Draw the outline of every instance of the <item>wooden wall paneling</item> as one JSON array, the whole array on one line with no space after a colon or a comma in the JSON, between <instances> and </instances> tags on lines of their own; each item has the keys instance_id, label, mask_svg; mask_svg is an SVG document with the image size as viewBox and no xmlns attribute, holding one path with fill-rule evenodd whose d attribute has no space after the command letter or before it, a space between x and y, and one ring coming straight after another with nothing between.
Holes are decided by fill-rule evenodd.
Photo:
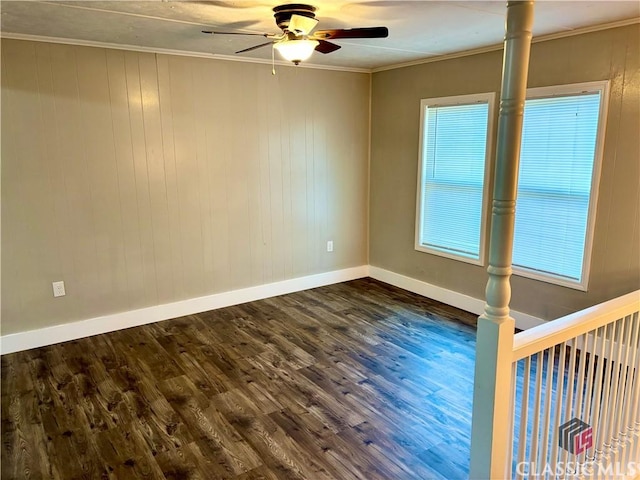
<instances>
[{"instance_id":1,"label":"wooden wall paneling","mask_svg":"<svg viewBox=\"0 0 640 480\"><path fill-rule=\"evenodd\" d=\"M52 218L55 223L54 231L49 232L48 242L54 241L59 263L55 272L51 272L51 276L47 281L55 281L67 279L66 288L70 294L55 305L47 305L47 315L56 319L63 318L69 309L76 310L79 303L77 283L72 280L77 277L76 254L76 241L73 210L79 206L71 204L67 189L68 170L72 164L72 160L66 156L74 154L64 143L61 133L65 127L61 125L60 106L56 84L56 75L54 69L55 46L44 44L36 44L36 52L38 67L38 80L43 123L41 127L46 138L46 151L42 154L47 160L44 165L50 180L49 199L53 206Z\"/></svg>"},{"instance_id":2,"label":"wooden wall paneling","mask_svg":"<svg viewBox=\"0 0 640 480\"><path fill-rule=\"evenodd\" d=\"M157 269L155 263L154 231L148 170L142 103L142 94L140 86L140 76L138 58L139 53L125 52L125 72L128 98L131 134L131 144L133 156L136 191L136 205L138 217L145 290L145 304L155 304L159 302L157 279Z\"/></svg>"},{"instance_id":3,"label":"wooden wall paneling","mask_svg":"<svg viewBox=\"0 0 640 480\"><path fill-rule=\"evenodd\" d=\"M348 79L344 88L337 90L334 94L337 103L351 105L347 115L333 119L326 124L330 133L327 145L332 150L328 158L328 215L331 220L328 224L327 239L334 239L334 252L326 255L333 255L332 261L342 264L348 263L348 258L357 253L357 245L361 242L366 242L367 232L367 217L359 213L367 208L368 167L359 163L357 159L368 154L366 146L368 142L368 125L358 121L360 112L368 112L368 96L361 94L363 86L360 79ZM361 194L357 196L349 195L348 185L361 184ZM348 229L353 230L353 235L348 236L343 233Z\"/></svg>"},{"instance_id":4,"label":"wooden wall paneling","mask_svg":"<svg viewBox=\"0 0 640 480\"><path fill-rule=\"evenodd\" d=\"M82 124L80 125L84 149L83 153L91 195L96 255L96 268L98 272L99 284L93 296L93 308L108 309L113 301L127 291L126 271L119 204L118 179L115 154L113 124L111 112L107 66L105 50L84 49L76 51L77 72Z\"/></svg>"},{"instance_id":5,"label":"wooden wall paneling","mask_svg":"<svg viewBox=\"0 0 640 480\"><path fill-rule=\"evenodd\" d=\"M48 214L47 205L42 204L39 200L44 193L46 175L41 174L35 161L42 151L41 142L41 135L33 122L41 123L38 113L38 90L35 63L35 48L29 44L17 49L14 54L19 57L25 57L29 60L12 72L13 97L22 107L13 115L11 120L15 127L13 131L15 140L20 147L14 151L20 162L20 172L24 181L21 186L21 190L28 194L28 198L17 208L21 211L20 218L27 218L44 214ZM24 254L29 253L24 269L17 280L26 297L35 297L34 308L40 312L42 295L38 295L38 287L34 282L33 274L39 267L41 260L46 262L46 258L41 257L44 251L42 243L47 232L45 224L35 224L25 223L21 226L20 243L15 247Z\"/></svg>"},{"instance_id":6,"label":"wooden wall paneling","mask_svg":"<svg viewBox=\"0 0 640 480\"><path fill-rule=\"evenodd\" d=\"M614 269L612 265L619 262L610 255L606 254L615 240L612 236L617 236L619 232L613 232L616 220L612 214L617 210L616 201L618 194L618 173L620 160L616 159L622 151L618 143L625 140L621 137L623 105L625 101L624 90L625 90L626 48L627 35L621 31L617 31L615 35L611 36L605 44L610 44L610 62L606 66L606 71L597 73L610 81L609 100L605 143L599 187L598 209L596 215L596 226L594 237L589 288L599 292L600 302L606 299L602 296L610 287L606 284L610 283L609 275ZM630 206L625 201L625 208Z\"/></svg>"},{"instance_id":7,"label":"wooden wall paneling","mask_svg":"<svg viewBox=\"0 0 640 480\"><path fill-rule=\"evenodd\" d=\"M274 78L269 66L3 39L3 192L3 278L15 277L3 286L3 334L87 319L343 268L362 265L366 245L342 209L327 209L329 195L347 198L351 206L363 193L364 180L349 176L348 147L327 148L325 141L362 142L360 152L366 152L366 140L354 124L341 120L327 133L327 122L353 116L366 126L366 112L358 111L358 102L334 94L355 84L364 87L367 75L281 67ZM345 260L325 252L328 221L344 232L336 233L359 245L360 252ZM58 279L66 282L67 296L54 300L50 283ZM365 176L366 155L354 160ZM356 96L365 98L367 91L361 87ZM328 174L329 168L336 169L335 179Z\"/></svg>"},{"instance_id":8,"label":"wooden wall paneling","mask_svg":"<svg viewBox=\"0 0 640 480\"><path fill-rule=\"evenodd\" d=\"M340 190L343 181L347 181L349 160L348 153L348 146L349 140L344 144L339 144L340 141L345 140L341 132L350 119L346 117L338 118L330 118L325 122L324 127L326 138L325 142L326 150L325 173L326 177L325 200L324 204L326 220L323 233L322 256L323 264L329 264L333 260L340 257L346 246L339 237L340 226L337 222L341 219L340 212ZM344 97L345 88L334 92L337 101L353 103L354 99ZM338 161L342 162L345 172L341 175L337 175L336 165ZM329 240L334 241L334 252L328 252L326 247ZM344 206L343 213L348 210L349 206Z\"/></svg>"},{"instance_id":9,"label":"wooden wall paneling","mask_svg":"<svg viewBox=\"0 0 640 480\"><path fill-rule=\"evenodd\" d=\"M289 233L292 276L303 276L308 270L308 250L307 232L309 226L307 204L308 193L307 188L307 169L309 161L306 154L306 117L313 112L308 104L308 97L304 88L296 88L292 83L288 89L288 106L287 113L289 120L289 130L288 145L290 153L289 158L289 200L290 204L289 211L290 224Z\"/></svg>"},{"instance_id":10,"label":"wooden wall paneling","mask_svg":"<svg viewBox=\"0 0 640 480\"><path fill-rule=\"evenodd\" d=\"M230 154L230 147L228 141L228 135L232 127L229 123L228 112L225 101L228 101L229 91L232 82L226 65L222 64L207 65L206 78L210 86L204 93L204 101L208 100L208 118L211 120L207 123L210 146L208 161L208 188L211 195L211 213L212 230L209 242L212 253L212 268L214 287L218 290L224 290L229 289L229 280L231 269L231 263L229 257L229 223L227 166L227 160Z\"/></svg>"},{"instance_id":11,"label":"wooden wall paneling","mask_svg":"<svg viewBox=\"0 0 640 480\"><path fill-rule=\"evenodd\" d=\"M6 160L2 163L1 188L3 199L1 203L3 228L5 222L15 226L14 235L6 235L6 229L2 236L3 252L4 260L2 264L2 317L12 316L18 317L24 307L22 284L25 280L24 269L15 263L7 261L7 257L12 258L22 254L20 238L24 237L24 230L28 227L22 220L24 216L24 203L15 201L9 202L3 198L18 198L21 190L21 185L8 179L21 177L21 161L7 162L6 158L14 158L19 159L17 137L15 131L18 126L10 112L14 111L16 81L14 75L18 70L14 69L3 72L0 78L2 82L1 102L3 107L1 111L2 137L0 144L2 158ZM10 63L15 52L15 48L8 48L2 47L0 53L3 63Z\"/></svg>"},{"instance_id":12,"label":"wooden wall paneling","mask_svg":"<svg viewBox=\"0 0 640 480\"><path fill-rule=\"evenodd\" d=\"M610 45L609 54L612 60L606 65L602 65L602 71L596 71L598 75L610 80L609 91L608 118L607 116L605 147L603 154L599 188L598 210L596 214L596 228L594 234L590 279L588 288L601 290L607 287L603 284L608 266L609 261L605 252L608 247L608 233L611 209L611 203L614 197L616 188L614 181L615 170L610 167L615 164L616 147L615 142L619 136L620 118L623 84L624 66L618 63L624 58L624 53L617 52L620 42L619 35L610 37L604 45Z\"/></svg>"},{"instance_id":13,"label":"wooden wall paneling","mask_svg":"<svg viewBox=\"0 0 640 480\"><path fill-rule=\"evenodd\" d=\"M100 184L103 180L97 170L101 168L98 164L104 161L105 157L95 141L102 143L98 138L101 124L98 120L98 112L92 106L99 108L99 99L95 98L93 82L100 82L93 70L93 65L85 63L85 60L93 61L89 52L73 50L68 67L75 76L74 121L64 125L67 128L73 128L78 148L73 154L74 165L70 168L78 171L82 176L85 192L84 217L82 221L85 230L83 237L84 248L87 261L82 268L88 275L91 270L92 285L82 303L88 302L101 308L105 305L102 297L105 293L107 274L104 269L105 264L104 257L104 216L108 207L108 200L103 193L103 185ZM82 227L77 222L73 229ZM90 129L90 125L95 125L97 130Z\"/></svg>"},{"instance_id":14,"label":"wooden wall paneling","mask_svg":"<svg viewBox=\"0 0 640 480\"><path fill-rule=\"evenodd\" d=\"M202 238L200 224L200 212L199 191L197 187L198 166L197 162L195 124L192 95L194 95L192 81L192 65L189 58L171 57L169 61L172 116L176 158L176 165L180 222L179 227L182 259L184 268L189 274L184 276L185 294L188 298L195 296L203 282L204 273L202 251Z\"/></svg>"},{"instance_id":15,"label":"wooden wall paneling","mask_svg":"<svg viewBox=\"0 0 640 480\"><path fill-rule=\"evenodd\" d=\"M226 140L229 144L230 150L226 159L228 216L228 233L229 237L228 252L230 267L230 290L248 285L251 272L250 263L250 229L248 223L249 213L248 188L246 181L248 162L246 144L254 140L254 133L247 130L244 118L252 108L245 103L245 90L247 86L247 76L237 77L230 76L230 87L225 102L226 118L229 123Z\"/></svg>"},{"instance_id":16,"label":"wooden wall paneling","mask_svg":"<svg viewBox=\"0 0 640 480\"><path fill-rule=\"evenodd\" d=\"M196 180L199 203L199 213L200 239L202 278L199 288L202 293L209 291L212 285L213 275L213 258L214 252L209 243L212 233L211 209L212 193L209 184L209 165L212 155L208 139L212 111L216 105L211 105L207 92L215 87L215 81L209 76L209 71L206 67L207 62L194 62L194 67L191 71L191 81L193 94L191 98L195 121L193 127L196 138L196 156L198 176Z\"/></svg>"},{"instance_id":17,"label":"wooden wall paneling","mask_svg":"<svg viewBox=\"0 0 640 480\"><path fill-rule=\"evenodd\" d=\"M609 79L613 70L619 68L611 61L616 59L616 49L620 47L620 42L625 42L623 30L614 29L609 31L602 31L595 35L582 35L568 38L565 52L561 55L555 55L565 62L565 69L557 78L553 76L546 79L546 85L552 80L555 84L566 83L581 83L585 78L602 79ZM542 71L536 75L541 83L545 78L545 67L549 59L541 56L537 61L541 67L535 69ZM548 52L552 55L554 51L558 51L558 43L549 42ZM540 45L547 43L543 41Z\"/></svg>"},{"instance_id":18,"label":"wooden wall paneling","mask_svg":"<svg viewBox=\"0 0 640 480\"><path fill-rule=\"evenodd\" d=\"M143 305L146 294L145 287L145 272L138 210L137 205L137 187L134 158L128 88L125 66L125 53L121 51L107 50L106 57L111 108L111 126L114 142L115 165L118 187L118 196L111 201L116 202L120 213L120 224L119 229L122 235L124 260L126 275L126 305L135 308Z\"/></svg>"},{"instance_id":19,"label":"wooden wall paneling","mask_svg":"<svg viewBox=\"0 0 640 480\"><path fill-rule=\"evenodd\" d=\"M628 120L624 125L624 135L623 151L637 149L639 161L631 167L628 179L640 178L640 146L632 143L634 138L638 138L637 132L640 131L640 57L633 48L627 48L625 83L628 85L625 91L626 104L629 108L627 116ZM628 230L631 239L630 244L631 250L627 257L629 261L628 268L630 273L640 271L640 184L636 184L635 193L635 202L633 193L623 200L636 207L635 219L633 230ZM640 45L640 30L631 30L629 34L628 45Z\"/></svg>"},{"instance_id":20,"label":"wooden wall paneling","mask_svg":"<svg viewBox=\"0 0 640 480\"><path fill-rule=\"evenodd\" d=\"M369 184L370 162L370 124L358 122L358 116L352 113L352 124L359 125L360 141L350 141L351 151L349 156L351 168L349 170L353 179L358 182L360 194L356 198L356 202L341 192L342 198L342 203L351 206L348 216L349 222L354 225L358 225L358 238L349 237L345 238L349 247L345 255L340 260L347 264L351 255L362 255L362 260L365 264L369 264L369 250L368 246L369 240ZM370 79L364 79L357 83L353 82L352 90L354 94L364 86L367 90L367 95L360 95L361 102L357 108L358 112L366 112L368 118L370 114L371 88ZM366 243L367 247L363 252L358 248L360 243ZM357 160L363 155L367 160L363 165ZM358 213L363 210L367 213L363 216Z\"/></svg>"},{"instance_id":21,"label":"wooden wall paneling","mask_svg":"<svg viewBox=\"0 0 640 480\"><path fill-rule=\"evenodd\" d=\"M272 275L272 281L278 281L283 279L285 274L284 267L283 229L284 225L283 210L283 191L282 170L283 156L282 133L286 123L284 103L287 101L286 88L283 83L288 72L282 72L269 81L267 94L268 144L268 173L270 197L270 221L272 226L271 235Z\"/></svg>"},{"instance_id":22,"label":"wooden wall paneling","mask_svg":"<svg viewBox=\"0 0 640 480\"><path fill-rule=\"evenodd\" d=\"M58 170L64 177L63 184L56 184L56 194L64 196L67 208L65 216L57 220L67 234L62 240L71 250L74 275L66 278L65 284L68 295L60 302L72 306L78 316L87 311L86 301L91 302L99 286L99 273L96 268L97 254L94 237L93 216L91 201L91 192L86 167L83 156L84 152L81 127L78 82L75 53L72 47L64 46L50 46L52 85L52 93L54 101L54 116L49 119L49 127L55 125L56 142L55 151L59 159Z\"/></svg>"},{"instance_id":23,"label":"wooden wall paneling","mask_svg":"<svg viewBox=\"0 0 640 480\"><path fill-rule=\"evenodd\" d=\"M13 152L19 157L21 175L24 181L19 187L28 195L22 205L14 205L20 212L21 232L19 244L15 244L16 250L29 258L16 280L25 296L34 299L32 306L38 315L46 315L47 311L44 305L44 297L41 287L54 274L59 264L59 256L57 250L47 254L47 245L56 245L56 234L53 204L46 200L50 189L48 170L39 165L37 159L42 155L46 155L46 138L39 126L47 122L40 114L40 103L41 95L39 91L35 45L25 45L15 51L16 56L24 56L29 60L13 71L13 98L21 103L21 108L9 119L14 125L14 139L20 147ZM34 223L23 220L31 217L42 218L42 222ZM40 270L44 275L38 278L33 274Z\"/></svg>"},{"instance_id":24,"label":"wooden wall paneling","mask_svg":"<svg viewBox=\"0 0 640 480\"><path fill-rule=\"evenodd\" d=\"M328 178L328 161L327 157L331 148L327 143L329 139L327 133L329 123L336 120L331 118L333 112L329 102L325 102L315 93L322 87L318 85L312 97L313 108L308 111L316 113L313 117L314 160L314 180L316 187L314 207L316 219L314 231L315 239L313 251L313 257L318 268L326 271L328 262L326 249L327 235L327 229L329 221L327 208L329 191ZM320 74L313 80L318 81L324 75Z\"/></svg>"},{"instance_id":25,"label":"wooden wall paneling","mask_svg":"<svg viewBox=\"0 0 640 480\"><path fill-rule=\"evenodd\" d=\"M305 127L305 143L306 149L305 153L306 165L306 189L307 193L306 200L307 215L309 228L306 230L307 268L312 271L320 267L318 260L318 250L321 244L316 227L317 223L322 220L317 215L315 206L318 193L318 186L316 174L316 165L317 161L315 148L316 144L314 116L310 114L306 114L304 123ZM314 111L316 106L312 95L306 95L304 103L306 111Z\"/></svg>"},{"instance_id":26,"label":"wooden wall paneling","mask_svg":"<svg viewBox=\"0 0 640 480\"><path fill-rule=\"evenodd\" d=\"M623 71L612 73L616 87L616 102L620 113L615 117L617 121L617 135L609 146L615 150L609 159L614 165L612 175L613 185L610 209L625 208L635 213L633 222L620 215L607 215L608 223L606 243L608 251L618 252L613 258L609 256L604 266L610 282L617 283L639 270L640 259L632 254L640 240L637 229L640 218L640 205L637 201L640 189L640 184L637 180L640 176L640 150L638 146L638 132L640 132L640 61L636 50L627 47L627 45L640 45L640 31L636 29L628 31L626 36L621 38L616 50L617 54L624 55ZM617 157L635 149L637 161L622 163Z\"/></svg>"},{"instance_id":27,"label":"wooden wall paneling","mask_svg":"<svg viewBox=\"0 0 640 480\"><path fill-rule=\"evenodd\" d=\"M171 225L169 220L167 187L164 156L162 124L160 115L158 79L156 55L139 53L138 58L138 68L140 76L140 97L142 112L142 123L149 190L149 197L153 242L154 259L158 296L160 303L165 303L176 298L174 284L175 271L173 267L171 247ZM198 270L193 270L193 277L197 276Z\"/></svg>"},{"instance_id":28,"label":"wooden wall paneling","mask_svg":"<svg viewBox=\"0 0 640 480\"><path fill-rule=\"evenodd\" d=\"M53 93L53 78L51 64L51 46L44 44L35 44L38 91L38 97L40 112L40 126L38 130L42 132L40 147L40 155L47 159L41 173L47 177L48 186L42 192L42 196L49 196L49 213L43 226L47 231L47 239L56 247L48 254L43 255L47 258L47 275L50 281L73 277L74 271L73 264L73 244L69 227L64 220L68 218L68 211L64 185L64 178L63 159L59 156L57 133L58 129L55 106L55 97ZM62 316L70 300L66 302L60 302L46 309L56 317Z\"/></svg>"},{"instance_id":29,"label":"wooden wall paneling","mask_svg":"<svg viewBox=\"0 0 640 480\"><path fill-rule=\"evenodd\" d=\"M282 266L284 271L284 278L290 278L293 274L293 228L292 209L291 205L292 199L291 168L291 138L294 133L294 126L291 111L299 108L291 100L290 92L295 88L296 84L306 85L309 81L298 77L298 69L289 67L287 75L282 75L280 107L282 122L280 130L280 143L282 150L281 175L282 191L282 227L281 246L283 258Z\"/></svg>"},{"instance_id":30,"label":"wooden wall paneling","mask_svg":"<svg viewBox=\"0 0 640 480\"><path fill-rule=\"evenodd\" d=\"M178 191L177 168L175 138L173 122L173 104L171 88L171 74L169 64L170 56L156 55L158 86L158 97L160 113L162 134L162 143L167 204L168 221L169 225L168 239L170 243L170 258L173 275L174 293L177 298L186 298L185 275L181 242L182 233L180 227L180 207Z\"/></svg>"},{"instance_id":31,"label":"wooden wall paneling","mask_svg":"<svg viewBox=\"0 0 640 480\"><path fill-rule=\"evenodd\" d=\"M248 132L252 132L253 141L247 143L248 150L247 177L246 181L248 196L247 210L250 231L249 236L249 248L251 280L255 284L265 283L265 263L270 251L264 240L263 234L265 221L262 210L261 175L260 166L262 153L260 144L261 130L265 126L260 123L259 107L259 97L262 92L262 84L269 79L260 68L252 68L250 76L246 85L245 97L247 104L243 110L245 115L243 122Z\"/></svg>"},{"instance_id":32,"label":"wooden wall paneling","mask_svg":"<svg viewBox=\"0 0 640 480\"><path fill-rule=\"evenodd\" d=\"M259 159L258 164L260 180L260 188L259 207L261 222L261 250L263 258L263 278L265 283L273 282L274 278L273 271L274 267L273 252L273 231L276 227L271 220L271 214L272 208L271 199L270 178L269 174L270 170L269 143L271 124L275 119L270 118L268 104L272 89L271 78L263 71L257 71L257 83L258 96L255 110L258 120L258 131Z\"/></svg>"}]
</instances>

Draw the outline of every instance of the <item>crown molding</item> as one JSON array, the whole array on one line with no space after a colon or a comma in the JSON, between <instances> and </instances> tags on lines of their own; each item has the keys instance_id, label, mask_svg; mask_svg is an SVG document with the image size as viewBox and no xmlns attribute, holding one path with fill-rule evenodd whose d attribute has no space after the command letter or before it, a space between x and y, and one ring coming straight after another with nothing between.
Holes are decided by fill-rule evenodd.
<instances>
[{"instance_id":1,"label":"crown molding","mask_svg":"<svg viewBox=\"0 0 640 480\"><path fill-rule=\"evenodd\" d=\"M73 39L61 37L53 37L25 34L6 32L0 32L0 39L8 39L63 44L69 45L91 47L159 54L210 59L226 61L272 65L271 59L263 59L217 54L151 47L85 40ZM274 64L281 67L313 69L337 71L357 73L371 73L371 69L313 64L304 62L297 66L293 65L289 62L280 60L276 60Z\"/></svg>"},{"instance_id":2,"label":"crown molding","mask_svg":"<svg viewBox=\"0 0 640 480\"><path fill-rule=\"evenodd\" d=\"M73 39L61 37L52 37L6 32L0 32L0 38L72 45L151 53L239 62L244 63L253 63L271 65L272 61L268 59L261 59L209 53L139 46L133 45ZM281 67L314 69L358 73L374 73L453 59L502 50L503 43L483 47L395 64L370 69L366 68L346 67L303 63L298 66L293 66L288 62L276 59L275 64ZM532 43L536 43L564 38L610 29L633 25L640 23L640 16L630 19L579 28L574 30L544 35L533 38Z\"/></svg>"},{"instance_id":3,"label":"crown molding","mask_svg":"<svg viewBox=\"0 0 640 480\"><path fill-rule=\"evenodd\" d=\"M375 73L390 70L398 69L418 65L442 61L485 53L502 50L503 43L454 53L435 56L402 63L372 68L370 73ZM574 30L538 36L532 39L532 43L536 43L570 37L604 30L632 25L640 23L640 17L637 17L629 19L574 29Z\"/></svg>"}]
</instances>

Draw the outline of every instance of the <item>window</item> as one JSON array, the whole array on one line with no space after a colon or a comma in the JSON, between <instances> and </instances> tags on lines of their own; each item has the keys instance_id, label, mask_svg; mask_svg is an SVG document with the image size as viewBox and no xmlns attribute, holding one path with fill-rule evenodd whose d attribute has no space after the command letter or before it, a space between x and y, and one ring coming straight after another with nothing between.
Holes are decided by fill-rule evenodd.
<instances>
[{"instance_id":1,"label":"window","mask_svg":"<svg viewBox=\"0 0 640 480\"><path fill-rule=\"evenodd\" d=\"M494 93L421 100L421 131L415 249L422 251L479 264L483 263L484 254L485 182L485 172L490 149L491 127L493 116Z\"/></svg>"},{"instance_id":2,"label":"window","mask_svg":"<svg viewBox=\"0 0 640 480\"><path fill-rule=\"evenodd\" d=\"M608 81L529 89L525 105L514 237L513 264L515 274L583 290L587 288L598 185L608 98ZM484 264L485 237L484 218L489 197L485 184L487 157L491 152L494 93L421 100L420 164L419 171L415 246L417 250L478 264Z\"/></svg>"},{"instance_id":3,"label":"window","mask_svg":"<svg viewBox=\"0 0 640 480\"><path fill-rule=\"evenodd\" d=\"M608 95L607 81L594 83L532 89L528 91L525 107L517 201L513 257L514 273L579 289L586 290L593 230L600 161L604 136L604 123Z\"/></svg>"}]
</instances>

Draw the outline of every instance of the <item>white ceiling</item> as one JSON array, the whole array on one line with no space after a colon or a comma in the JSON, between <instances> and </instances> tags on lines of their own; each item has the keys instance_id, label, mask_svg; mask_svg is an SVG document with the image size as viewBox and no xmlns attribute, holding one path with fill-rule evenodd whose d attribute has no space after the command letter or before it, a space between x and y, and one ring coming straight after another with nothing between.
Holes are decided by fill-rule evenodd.
<instances>
[{"instance_id":1,"label":"white ceiling","mask_svg":"<svg viewBox=\"0 0 640 480\"><path fill-rule=\"evenodd\" d=\"M18 38L33 36L73 40L82 43L94 42L147 49L164 49L202 54L230 56L236 51L266 41L259 37L245 36L203 35L201 29L263 33L278 33L271 8L287 1L268 0L212 1L207 2L150 0L144 1L4 1L0 2L1 16L0 30L3 36ZM390 33L389 38L334 41L344 48L328 55L315 53L308 63L338 67L371 69L500 44L503 38L506 1L462 1L308 0L317 7L318 29L378 26L388 26ZM534 37L558 33L569 33L577 29L640 17L640 1L561 1L541 0L536 3ZM270 59L270 47L242 54L245 58Z\"/></svg>"}]
</instances>

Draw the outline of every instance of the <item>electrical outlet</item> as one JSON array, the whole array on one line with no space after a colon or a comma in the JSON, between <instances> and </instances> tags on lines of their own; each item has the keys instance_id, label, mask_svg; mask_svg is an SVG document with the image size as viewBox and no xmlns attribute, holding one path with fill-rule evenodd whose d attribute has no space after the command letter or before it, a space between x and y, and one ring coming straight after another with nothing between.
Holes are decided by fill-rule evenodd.
<instances>
[{"instance_id":1,"label":"electrical outlet","mask_svg":"<svg viewBox=\"0 0 640 480\"><path fill-rule=\"evenodd\" d=\"M333 241L331 240L329 241L327 241L327 252L333 252L334 247L333 245Z\"/></svg>"},{"instance_id":2,"label":"electrical outlet","mask_svg":"<svg viewBox=\"0 0 640 480\"><path fill-rule=\"evenodd\" d=\"M65 290L64 281L58 281L52 283L54 297L58 297L65 296L66 294Z\"/></svg>"}]
</instances>

